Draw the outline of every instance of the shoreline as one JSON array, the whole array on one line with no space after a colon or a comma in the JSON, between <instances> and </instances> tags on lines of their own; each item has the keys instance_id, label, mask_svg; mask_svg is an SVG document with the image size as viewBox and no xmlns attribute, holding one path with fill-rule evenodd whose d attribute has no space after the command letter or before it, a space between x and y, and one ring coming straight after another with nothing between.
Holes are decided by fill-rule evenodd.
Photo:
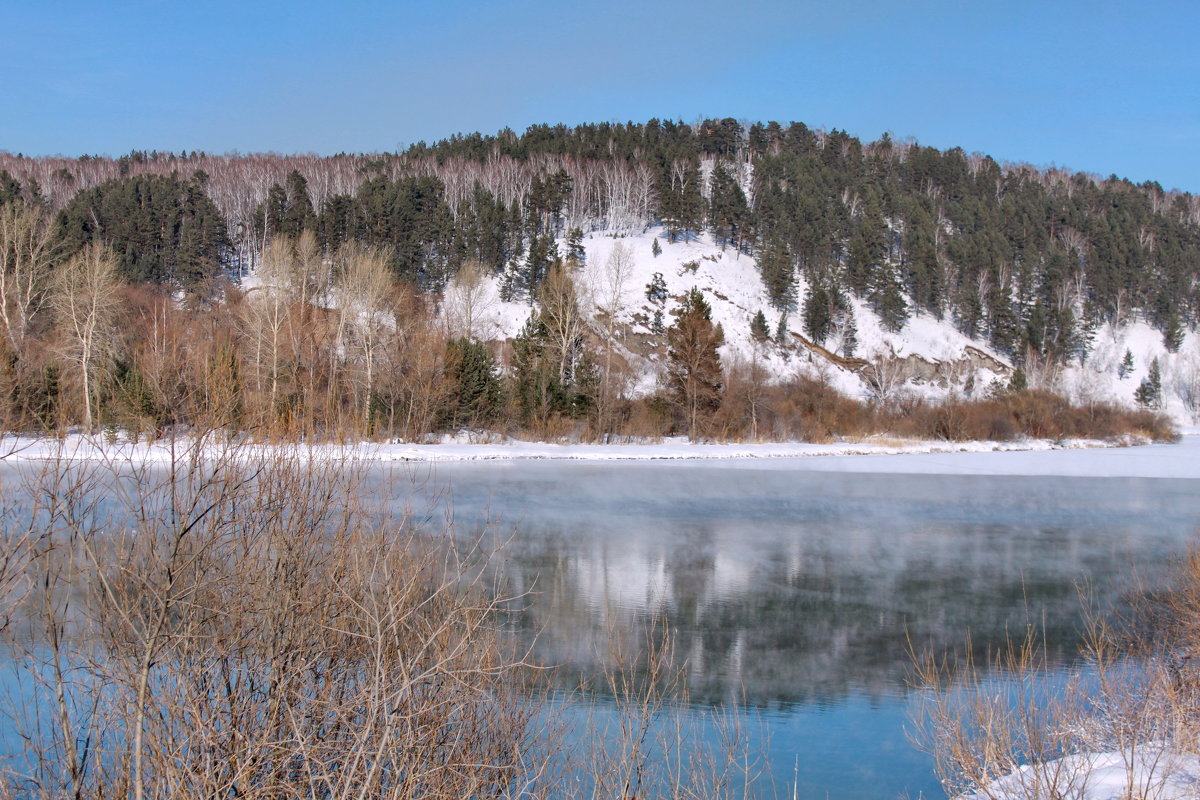
<instances>
[{"instance_id":1,"label":"shoreline","mask_svg":"<svg viewBox=\"0 0 1200 800\"><path fill-rule=\"evenodd\" d=\"M687 439L670 439L651 444L559 444L514 440L480 443L451 439L433 444L357 443L349 445L289 443L279 444L209 440L201 446L213 457L259 458L273 454L322 462L350 462L386 465L513 464L521 463L634 464L667 463L753 469L811 469L835 471L913 471L917 473L1109 475L1175 477L1175 467L1195 460L1190 451L1200 436L1189 430L1177 444L1155 444L1142 440L1108 441L1094 439L987 441L908 440L884 437L835 443L691 444ZM66 461L152 464L172 462L173 454L190 453L198 440L190 438L162 439L149 443L73 433L63 438L0 437L0 464ZM1180 477L1200 477L1200 469L1183 467ZM1127 462L1115 470L1103 468L1098 462ZM1100 458L1096 451L1127 451L1126 457L1110 453Z\"/></svg>"}]
</instances>

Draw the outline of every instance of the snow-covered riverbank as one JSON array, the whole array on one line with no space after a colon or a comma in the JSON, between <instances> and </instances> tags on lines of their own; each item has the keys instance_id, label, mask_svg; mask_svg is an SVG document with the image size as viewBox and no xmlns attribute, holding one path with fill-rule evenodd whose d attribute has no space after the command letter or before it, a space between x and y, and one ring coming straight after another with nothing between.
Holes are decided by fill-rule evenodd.
<instances>
[{"instance_id":1,"label":"snow-covered riverbank","mask_svg":"<svg viewBox=\"0 0 1200 800\"><path fill-rule=\"evenodd\" d=\"M815 471L941 474L1050 475L1099 477L1200 478L1200 436L1188 435L1180 443L1120 447L1093 440L986 442L871 440L832 443L694 444L683 439L641 444L564 444L512 441L485 444L449 440L438 444L365 443L350 445L291 445L239 444L238 455L251 458L273 452L304 458L365 461L385 463L502 462L553 460L568 462L679 462L698 466L715 465L754 469L786 469ZM58 459L148 463L166 462L189 447L188 440L131 443L75 434L62 439L10 437L0 440L0 460L12 463ZM225 452L226 446L215 442L209 446L214 454Z\"/></svg>"}]
</instances>

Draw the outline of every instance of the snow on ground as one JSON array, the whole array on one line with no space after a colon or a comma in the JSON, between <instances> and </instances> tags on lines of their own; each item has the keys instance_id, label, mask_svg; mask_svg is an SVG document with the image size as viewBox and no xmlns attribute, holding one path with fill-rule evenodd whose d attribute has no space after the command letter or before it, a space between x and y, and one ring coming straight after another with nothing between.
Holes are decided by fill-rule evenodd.
<instances>
[{"instance_id":1,"label":"snow on ground","mask_svg":"<svg viewBox=\"0 0 1200 800\"><path fill-rule=\"evenodd\" d=\"M206 452L215 457L228 453L242 459L295 457L299 459L338 460L373 463L515 462L550 459L567 463L608 463L647 464L656 462L749 469L875 473L1173 478L1200 479L1200 436L1187 436L1178 444L1113 447L1092 441L947 442L870 440L856 443L692 444L683 439L650 444L599 445L522 442L472 443L451 438L440 444L277 445L208 443ZM131 443L127 440L109 441L75 434L62 439L0 438L0 464L66 459L118 463L166 463L174 453L188 452L188 440Z\"/></svg>"},{"instance_id":2,"label":"snow on ground","mask_svg":"<svg viewBox=\"0 0 1200 800\"><path fill-rule=\"evenodd\" d=\"M993 782L984 790L963 796L958 800L1030 800L1053 797L1065 800L1126 800L1131 797L1149 800L1194 800L1200 796L1200 757L1146 745L1140 748L1129 764L1130 753L1109 752L1074 755L1037 767L1025 766ZM1046 776L1055 776L1056 792L1046 785Z\"/></svg>"},{"instance_id":3,"label":"snow on ground","mask_svg":"<svg viewBox=\"0 0 1200 800\"><path fill-rule=\"evenodd\" d=\"M628 342L630 335L649 337L655 310L662 311L663 324L668 327L683 295L694 286L702 291L727 339L721 353L725 365L755 361L776 381L802 374L823 378L843 394L862 398L872 393L860 375L794 343L788 347L753 341L749 322L761 309L773 334L782 316L770 304L754 258L716 244L708 234L669 242L662 227L652 227L643 232L615 236L599 231L585 237L586 263L574 276L582 306L595 318L597 333L603 336L608 309L617 307L616 319ZM1028 368L1031 386L1056 390L1078 403L1107 402L1133 407L1136 390L1158 358L1163 380L1164 409L1178 425L1200 424L1200 334L1189 330L1178 353L1167 353L1161 333L1137 319L1115 329L1107 323L1096 331L1087 361L1058 370ZM899 333L887 332L865 302L854 300L858 344L853 355L864 359L917 357L926 368L939 370L938 377L909 380L900 387L901 392L934 400L955 393L981 395L995 382L1007 382L1008 360L983 341L964 336L949 319L936 319L927 314L914 314ZM488 276L473 294L471 332L484 340L504 340L516 336L533 311L528 301L504 302L499 298L499 277ZM655 390L663 367L660 356L641 357L632 346L622 354L642 373L633 391L644 394ZM462 328L464 290L452 283L442 309L452 327ZM659 307L646 298L646 289L656 272L661 274L670 298ZM996 371L967 364L968 348L974 348L1004 366ZM803 333L802 309L789 314L787 329L793 333ZM1134 369L1122 379L1117 371L1127 349L1133 355ZM841 356L840 339L836 334L824 345ZM796 294L802 300L807 287L801 278ZM653 241L657 240L662 254L653 256Z\"/></svg>"}]
</instances>

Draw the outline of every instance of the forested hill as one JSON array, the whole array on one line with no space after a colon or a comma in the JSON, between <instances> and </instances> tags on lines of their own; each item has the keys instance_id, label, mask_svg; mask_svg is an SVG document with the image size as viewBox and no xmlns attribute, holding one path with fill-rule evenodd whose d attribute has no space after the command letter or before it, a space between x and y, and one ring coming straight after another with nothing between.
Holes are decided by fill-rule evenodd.
<instances>
[{"instance_id":1,"label":"forested hill","mask_svg":"<svg viewBox=\"0 0 1200 800\"><path fill-rule=\"evenodd\" d=\"M522 435L689 435L805 437L888 429L955 438L1127 430L1134 423L1094 426L1098 404L1163 409L1185 424L1200 418L1200 197L1124 180L998 163L987 156L882 139L867 144L842 132L724 120L530 127L524 134L466 135L389 154L277 155L133 153L119 158L0 157L0 425L57 429L104 420L131 427L210 423L257 430L418 438L449 429L490 427ZM921 403L992 402L1023 387L1056 393L1089 409L1082 424L1042 426L1022 403L980 410L973 428L934 416L917 425Z\"/></svg>"},{"instance_id":2,"label":"forested hill","mask_svg":"<svg viewBox=\"0 0 1200 800\"><path fill-rule=\"evenodd\" d=\"M307 156L134 153L120 158L30 158L0 154L0 202L19 195L61 211L62 235L75 246L97 235L114 242L129 280L168 281L190 289L230 267L252 263L269 235L312 229L328 251L351 237L391 248L396 271L435 291L468 259L507 273L511 292L532 292L553 258L548 240L572 230L626 232L661 222L673 238L709 230L722 244L756 256L771 299L779 309L802 309L813 300L830 314L810 312L812 333L820 340L824 321L853 295L866 299L887 325L898 329L913 310L927 311L1019 360L1030 348L1044 355L1079 356L1094 325L1139 314L1161 331L1172 346L1200 313L1200 197L1118 179L999 163L987 156L882 139L867 143L838 131L817 131L798 123L745 124L726 118L691 124L672 122L531 127L523 134L463 135L396 154ZM797 276L804 276L810 297L796 297Z\"/></svg>"}]
</instances>

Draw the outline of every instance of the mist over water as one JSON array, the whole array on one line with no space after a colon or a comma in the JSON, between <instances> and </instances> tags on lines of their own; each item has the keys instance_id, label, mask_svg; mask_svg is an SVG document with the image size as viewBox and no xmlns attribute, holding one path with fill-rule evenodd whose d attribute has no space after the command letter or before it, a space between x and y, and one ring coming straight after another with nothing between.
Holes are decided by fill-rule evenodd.
<instances>
[{"instance_id":1,"label":"mist over water","mask_svg":"<svg viewBox=\"0 0 1200 800\"><path fill-rule=\"evenodd\" d=\"M441 465L421 475L411 496L396 500L420 506L437 497L463 537L483 530L500 548L508 590L522 595L512 619L544 663L558 665L557 679L565 689L597 685L614 639L635 648L656 614L673 634L676 661L686 665L690 702L701 705L738 700L766 721L777 786L789 786L797 771L800 797L875 798L942 796L928 759L907 741L904 730L909 709L910 648L961 651L968 632L978 653L1040 625L1055 664L1073 661L1081 628L1081 586L1101 605L1121 605L1131 593L1160 586L1200 529L1200 481L1164 479L847 473L712 466L527 462Z\"/></svg>"},{"instance_id":2,"label":"mist over water","mask_svg":"<svg viewBox=\"0 0 1200 800\"><path fill-rule=\"evenodd\" d=\"M909 743L905 732L912 706L910 649L961 652L968 634L980 654L1039 625L1054 663L1066 667L1076 656L1082 619L1079 589L1085 585L1094 603L1118 607L1134 594L1163 587L1173 564L1200 534L1200 479L1185 478L1075 477L841 471L842 459L777 459L756 469L753 463L531 461L413 465L362 464L367 496L437 532L449 522L464 542L480 536L499 551L494 567L513 597L508 620L565 692L584 688L603 707L612 702L601 690L614 643L632 652L643 646L647 629L671 633L675 661L687 671L690 724L706 726L705 708L733 700L744 706L772 761L774 783L780 795L841 800L943 797L929 758ZM0 486L12 492L29 467L0 466ZM1142 456L1135 451L1099 450L1087 455L1098 462ZM97 514L109 513L105 482L99 482ZM0 741L9 754L21 748L11 732ZM0 677L0 690L20 693Z\"/></svg>"}]
</instances>

